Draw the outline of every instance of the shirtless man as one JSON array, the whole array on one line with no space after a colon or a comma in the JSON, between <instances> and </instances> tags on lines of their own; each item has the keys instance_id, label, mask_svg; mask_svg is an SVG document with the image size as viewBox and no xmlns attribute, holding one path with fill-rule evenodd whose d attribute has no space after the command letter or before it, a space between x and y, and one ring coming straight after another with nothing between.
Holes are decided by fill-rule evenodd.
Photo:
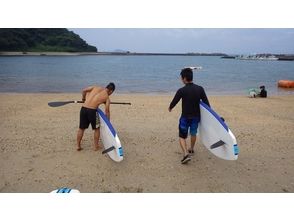
<instances>
[{"instance_id":1,"label":"shirtless man","mask_svg":"<svg viewBox=\"0 0 294 220\"><path fill-rule=\"evenodd\" d=\"M100 104L105 104L105 111L106 115L110 120L110 113L109 109L110 105L110 101L109 96L113 93L115 89L115 85L111 82L104 88L96 86L91 86L83 89L82 94L82 99L84 103L80 111L80 121L79 128L77 134L77 149L78 151L82 150L81 145L81 141L83 137L84 131L88 128L90 123L94 132L94 150L96 151L100 149L98 143L100 135L100 123L99 116L97 112L97 108L98 108Z\"/></svg>"}]
</instances>

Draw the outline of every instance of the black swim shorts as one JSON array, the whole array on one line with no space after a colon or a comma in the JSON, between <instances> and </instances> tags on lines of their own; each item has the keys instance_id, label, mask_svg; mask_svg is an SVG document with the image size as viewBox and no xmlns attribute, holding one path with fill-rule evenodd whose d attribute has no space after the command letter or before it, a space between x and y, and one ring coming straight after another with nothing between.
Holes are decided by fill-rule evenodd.
<instances>
[{"instance_id":1,"label":"black swim shorts","mask_svg":"<svg viewBox=\"0 0 294 220\"><path fill-rule=\"evenodd\" d=\"M96 109L91 109L84 107L82 107L80 111L80 122L79 127L80 129L84 129L88 128L90 123L91 123L92 128L93 130L99 128L100 126L100 122L98 113Z\"/></svg>"}]
</instances>

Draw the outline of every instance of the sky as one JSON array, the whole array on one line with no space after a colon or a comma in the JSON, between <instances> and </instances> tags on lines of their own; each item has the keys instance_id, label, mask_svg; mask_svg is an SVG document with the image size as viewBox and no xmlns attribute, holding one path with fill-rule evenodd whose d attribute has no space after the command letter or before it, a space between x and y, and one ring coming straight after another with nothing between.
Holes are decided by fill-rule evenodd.
<instances>
[{"instance_id":1,"label":"sky","mask_svg":"<svg viewBox=\"0 0 294 220\"><path fill-rule=\"evenodd\" d=\"M211 53L218 52L230 54L245 54L268 53L273 53L278 54L282 53L289 54L294 54L294 28L287 29L275 28L262 29L260 28L247 29L243 28L213 28L209 29L201 28L186 29L168 28L121 28L80 28L76 29L68 29L79 35L89 44L97 47L98 51L114 51L118 49L133 52L151 52L174 53L185 53L190 52Z\"/></svg>"}]
</instances>

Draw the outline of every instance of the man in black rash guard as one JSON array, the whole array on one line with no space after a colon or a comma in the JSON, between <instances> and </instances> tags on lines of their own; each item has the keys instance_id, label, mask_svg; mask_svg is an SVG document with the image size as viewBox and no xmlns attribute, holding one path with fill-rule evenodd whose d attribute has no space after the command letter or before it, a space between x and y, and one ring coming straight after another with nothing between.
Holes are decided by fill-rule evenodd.
<instances>
[{"instance_id":1,"label":"man in black rash guard","mask_svg":"<svg viewBox=\"0 0 294 220\"><path fill-rule=\"evenodd\" d=\"M185 68L180 72L182 82L186 85L179 89L176 93L168 109L170 113L171 111L182 98L182 112L181 116L179 120L179 142L184 154L183 159L180 161L183 165L191 160L190 154L194 154L194 148L196 141L196 137L198 126L199 121L200 123L200 111L199 102L202 101L209 106L210 106L208 99L204 90L202 87L193 83L193 73L191 68ZM187 140L188 133L189 127L190 129L191 141L191 145L190 149L187 149L186 138Z\"/></svg>"}]
</instances>

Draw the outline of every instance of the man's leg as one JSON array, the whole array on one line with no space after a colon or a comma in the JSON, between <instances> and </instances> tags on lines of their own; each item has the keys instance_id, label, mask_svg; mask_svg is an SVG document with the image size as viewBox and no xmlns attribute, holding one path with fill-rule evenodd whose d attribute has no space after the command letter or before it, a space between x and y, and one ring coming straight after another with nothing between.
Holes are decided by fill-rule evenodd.
<instances>
[{"instance_id":1,"label":"man's leg","mask_svg":"<svg viewBox=\"0 0 294 220\"><path fill-rule=\"evenodd\" d=\"M77 133L77 149L78 151L82 150L81 145L81 141L83 137L84 131L86 129L80 129L80 127Z\"/></svg>"},{"instance_id":2,"label":"man's leg","mask_svg":"<svg viewBox=\"0 0 294 220\"><path fill-rule=\"evenodd\" d=\"M191 146L189 150L192 154L194 151L195 144L197 139L197 136L195 135L191 135Z\"/></svg>"},{"instance_id":3,"label":"man's leg","mask_svg":"<svg viewBox=\"0 0 294 220\"><path fill-rule=\"evenodd\" d=\"M191 145L188 151L188 152L193 154L194 153L194 149L197 138L196 134L197 135L198 124L200 120L198 119L200 118L195 118L191 120L190 129L191 141Z\"/></svg>"},{"instance_id":4,"label":"man's leg","mask_svg":"<svg viewBox=\"0 0 294 220\"><path fill-rule=\"evenodd\" d=\"M191 160L187 149L186 140L188 132L188 127L187 120L185 118L181 117L180 119L179 126L179 142L183 152L184 156L182 160L181 161L182 164L184 164Z\"/></svg>"},{"instance_id":5,"label":"man's leg","mask_svg":"<svg viewBox=\"0 0 294 220\"><path fill-rule=\"evenodd\" d=\"M186 139L185 139L181 137L180 136L179 143L180 141L180 145L183 151L184 155L182 160L181 161L182 164L185 164L191 160L191 158L188 152L186 144Z\"/></svg>"},{"instance_id":6,"label":"man's leg","mask_svg":"<svg viewBox=\"0 0 294 220\"><path fill-rule=\"evenodd\" d=\"M179 140L180 145L182 149L184 156L186 156L188 154L186 142L186 139L180 137Z\"/></svg>"},{"instance_id":7,"label":"man's leg","mask_svg":"<svg viewBox=\"0 0 294 220\"><path fill-rule=\"evenodd\" d=\"M94 150L96 151L100 149L99 144L100 132L100 128L96 128L94 131Z\"/></svg>"}]
</instances>

